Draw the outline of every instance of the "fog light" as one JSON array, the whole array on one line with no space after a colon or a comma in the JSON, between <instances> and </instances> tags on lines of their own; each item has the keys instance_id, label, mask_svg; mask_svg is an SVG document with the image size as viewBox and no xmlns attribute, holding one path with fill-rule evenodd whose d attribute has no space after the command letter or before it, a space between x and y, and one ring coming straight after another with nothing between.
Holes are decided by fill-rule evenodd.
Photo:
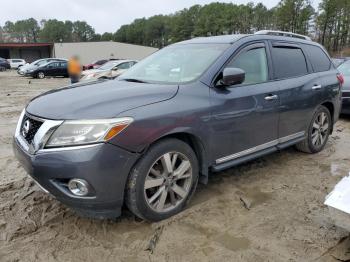
<instances>
[{"instance_id":1,"label":"fog light","mask_svg":"<svg viewBox=\"0 0 350 262\"><path fill-rule=\"evenodd\" d=\"M71 192L72 193L77 196L85 196L89 193L88 184L85 180L81 179L71 179L68 184L68 187Z\"/></svg>"}]
</instances>

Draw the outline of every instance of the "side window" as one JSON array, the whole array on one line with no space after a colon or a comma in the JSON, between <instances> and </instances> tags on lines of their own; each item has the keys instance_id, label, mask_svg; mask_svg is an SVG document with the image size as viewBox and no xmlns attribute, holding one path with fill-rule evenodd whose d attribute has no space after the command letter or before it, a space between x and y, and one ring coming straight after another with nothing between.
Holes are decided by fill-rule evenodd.
<instances>
[{"instance_id":1,"label":"side window","mask_svg":"<svg viewBox=\"0 0 350 262\"><path fill-rule=\"evenodd\" d=\"M325 53L320 47L311 45L303 45L306 52L310 61L315 72L321 72L328 71L331 67L331 62L327 55Z\"/></svg>"},{"instance_id":2,"label":"side window","mask_svg":"<svg viewBox=\"0 0 350 262\"><path fill-rule=\"evenodd\" d=\"M245 81L241 84L254 84L266 82L268 79L268 68L266 50L263 46L258 48L254 48L239 54L235 57L233 59L227 66L229 68L239 68L245 71Z\"/></svg>"},{"instance_id":3,"label":"side window","mask_svg":"<svg viewBox=\"0 0 350 262\"><path fill-rule=\"evenodd\" d=\"M67 62L61 62L60 65L60 67L65 68L67 67Z\"/></svg>"},{"instance_id":4,"label":"side window","mask_svg":"<svg viewBox=\"0 0 350 262\"><path fill-rule=\"evenodd\" d=\"M55 62L50 64L47 66L50 68L55 68L59 67L59 63Z\"/></svg>"},{"instance_id":5,"label":"side window","mask_svg":"<svg viewBox=\"0 0 350 262\"><path fill-rule=\"evenodd\" d=\"M130 67L130 63L128 62L124 63L123 63L119 65L118 64L118 69L123 69L121 70L128 69Z\"/></svg>"},{"instance_id":6,"label":"side window","mask_svg":"<svg viewBox=\"0 0 350 262\"><path fill-rule=\"evenodd\" d=\"M305 56L300 48L288 47L272 47L272 55L274 67L275 75L276 79L281 79L294 77L301 76L308 74L308 71Z\"/></svg>"}]
</instances>

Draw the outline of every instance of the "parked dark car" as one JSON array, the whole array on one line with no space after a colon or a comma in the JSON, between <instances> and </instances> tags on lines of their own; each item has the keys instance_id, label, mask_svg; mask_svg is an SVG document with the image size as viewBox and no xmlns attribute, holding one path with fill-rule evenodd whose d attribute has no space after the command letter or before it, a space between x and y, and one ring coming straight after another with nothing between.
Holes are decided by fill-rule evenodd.
<instances>
[{"instance_id":1,"label":"parked dark car","mask_svg":"<svg viewBox=\"0 0 350 262\"><path fill-rule=\"evenodd\" d=\"M4 58L0 58L0 71L4 71L8 69L11 69L10 63L5 59Z\"/></svg>"},{"instance_id":2,"label":"parked dark car","mask_svg":"<svg viewBox=\"0 0 350 262\"><path fill-rule=\"evenodd\" d=\"M338 69L341 73L343 75L344 81L343 79L344 82L342 90L342 108L341 113L346 114L350 114L350 61L348 60L340 65L338 68Z\"/></svg>"},{"instance_id":3,"label":"parked dark car","mask_svg":"<svg viewBox=\"0 0 350 262\"><path fill-rule=\"evenodd\" d=\"M339 115L341 100L341 81L337 71L323 47L305 37L288 33L283 36L278 32L263 31L253 35L231 35L194 39L178 43L162 49L137 64L115 80L100 80L95 83L79 84L46 93L33 99L21 114L15 135L14 147L17 157L29 174L48 192L81 214L102 218L119 216L124 203L138 217L155 222L167 218L181 211L189 201L196 189L197 182L207 183L209 171L214 173L272 152L294 145L300 150L307 153L317 153L323 149Z\"/></svg>"},{"instance_id":4,"label":"parked dark car","mask_svg":"<svg viewBox=\"0 0 350 262\"><path fill-rule=\"evenodd\" d=\"M21 67L17 70L17 74L27 76L31 75L27 72L31 72L35 69L46 64L50 62L54 62L67 61L66 59L56 58L43 58L45 59L40 59L33 62L29 64L29 63Z\"/></svg>"},{"instance_id":5,"label":"parked dark car","mask_svg":"<svg viewBox=\"0 0 350 262\"><path fill-rule=\"evenodd\" d=\"M26 75L33 76L31 77L42 79L48 76L54 77L59 76L68 77L67 61L53 61L46 64L42 65L38 67L35 67L29 70Z\"/></svg>"}]
</instances>

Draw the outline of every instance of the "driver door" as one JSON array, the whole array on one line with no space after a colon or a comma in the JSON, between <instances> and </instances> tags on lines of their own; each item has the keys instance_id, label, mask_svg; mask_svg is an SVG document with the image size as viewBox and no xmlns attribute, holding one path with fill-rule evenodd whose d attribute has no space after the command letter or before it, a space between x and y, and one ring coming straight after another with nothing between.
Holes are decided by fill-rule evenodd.
<instances>
[{"instance_id":1,"label":"driver door","mask_svg":"<svg viewBox=\"0 0 350 262\"><path fill-rule=\"evenodd\" d=\"M271 65L268 47L266 46L265 42L259 42L243 47L228 63L225 67L239 68L245 71L245 81L241 84L226 87L220 86L212 88L210 92L212 107L212 121L211 125L212 139L212 155L216 165L223 164L228 162L269 148L277 144L278 136L279 100L278 94L279 90L277 85L271 81Z\"/></svg>"},{"instance_id":2,"label":"driver door","mask_svg":"<svg viewBox=\"0 0 350 262\"><path fill-rule=\"evenodd\" d=\"M57 75L57 71L59 66L59 63L57 62L53 62L49 64L46 67L46 75L49 76L55 76Z\"/></svg>"}]
</instances>

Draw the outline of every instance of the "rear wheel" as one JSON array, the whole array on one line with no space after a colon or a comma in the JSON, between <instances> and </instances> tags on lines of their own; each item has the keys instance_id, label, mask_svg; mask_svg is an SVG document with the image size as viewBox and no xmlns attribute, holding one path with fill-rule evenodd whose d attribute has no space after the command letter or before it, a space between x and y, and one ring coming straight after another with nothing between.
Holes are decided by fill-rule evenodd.
<instances>
[{"instance_id":1,"label":"rear wheel","mask_svg":"<svg viewBox=\"0 0 350 262\"><path fill-rule=\"evenodd\" d=\"M129 209L138 217L151 221L158 221L167 218L180 212L185 207L195 190L198 180L198 162L195 154L189 145L177 139L166 139L152 146L136 165L131 172L128 181L126 191L126 203Z\"/></svg>"},{"instance_id":2,"label":"rear wheel","mask_svg":"<svg viewBox=\"0 0 350 262\"><path fill-rule=\"evenodd\" d=\"M303 152L310 153L316 153L322 151L328 140L331 128L332 123L332 119L329 111L325 106L320 106L316 111L309 126L307 133L306 139L296 145L297 149Z\"/></svg>"}]
</instances>

